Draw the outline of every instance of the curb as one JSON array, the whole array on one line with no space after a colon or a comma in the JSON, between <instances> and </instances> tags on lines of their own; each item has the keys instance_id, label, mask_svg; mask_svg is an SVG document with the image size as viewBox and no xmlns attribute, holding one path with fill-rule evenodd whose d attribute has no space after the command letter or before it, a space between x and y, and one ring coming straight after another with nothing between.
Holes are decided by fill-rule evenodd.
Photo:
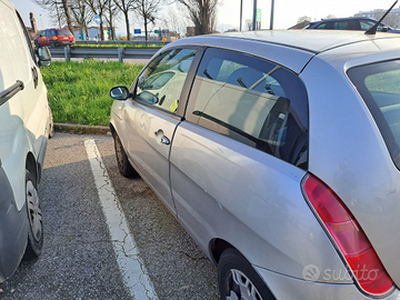
<instances>
[{"instance_id":1,"label":"curb","mask_svg":"<svg viewBox=\"0 0 400 300\"><path fill-rule=\"evenodd\" d=\"M77 134L85 134L104 135L111 135L110 128L106 126L94 126L86 125L74 124L58 123L54 123L54 127L55 131L60 132L70 133Z\"/></svg>"}]
</instances>

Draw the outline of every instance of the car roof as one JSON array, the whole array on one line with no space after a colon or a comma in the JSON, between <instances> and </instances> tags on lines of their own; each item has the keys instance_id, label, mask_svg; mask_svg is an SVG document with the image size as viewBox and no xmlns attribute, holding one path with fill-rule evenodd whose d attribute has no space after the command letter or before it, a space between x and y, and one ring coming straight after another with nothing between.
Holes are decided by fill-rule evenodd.
<instances>
[{"instance_id":1,"label":"car roof","mask_svg":"<svg viewBox=\"0 0 400 300\"><path fill-rule=\"evenodd\" d=\"M309 22L311 23L309 24L314 24L319 23L331 21L339 21L356 20L366 20L376 22L378 21L372 18L366 17L348 17L346 18L340 18L326 19L322 19L318 21Z\"/></svg>"},{"instance_id":2,"label":"car roof","mask_svg":"<svg viewBox=\"0 0 400 300\"><path fill-rule=\"evenodd\" d=\"M334 49L342 49L342 55L350 52L352 57L366 55L366 49L368 49L368 53L380 52L384 49L398 49L400 44L400 35L391 33L378 33L374 35L365 35L363 31L301 30L265 30L261 31L229 32L231 33L204 35L195 37L191 37L179 40L170 44L166 48L176 45L187 45L213 47L235 50L264 58L270 59L291 69L297 73L301 72L302 68L315 56L324 53L333 52ZM335 51L336 54L341 51Z\"/></svg>"}]
</instances>

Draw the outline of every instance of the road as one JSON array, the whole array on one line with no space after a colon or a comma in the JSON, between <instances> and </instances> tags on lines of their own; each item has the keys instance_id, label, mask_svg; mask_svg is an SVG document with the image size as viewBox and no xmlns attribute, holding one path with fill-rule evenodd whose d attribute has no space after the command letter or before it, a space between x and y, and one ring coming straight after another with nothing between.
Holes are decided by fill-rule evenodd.
<instances>
[{"instance_id":1,"label":"road","mask_svg":"<svg viewBox=\"0 0 400 300\"><path fill-rule=\"evenodd\" d=\"M110 136L75 135L58 132L49 142L40 189L41 203L43 216L45 240L43 252L40 258L34 261L24 261L10 279L0 285L0 299L103 299L157 299L176 300L199 299L219 299L217 284L217 269L203 253L141 178L124 178L119 173L114 153L113 142ZM143 274L137 275L142 279L149 278L149 285L154 289L154 296L141 296L136 287L135 271L123 269L124 262L131 259L128 253L118 251L118 236L114 232L102 200L105 194L109 196L116 207L122 211L131 237L138 253L137 261ZM88 145L96 147L98 157L88 159ZM108 192L99 191L104 187ZM122 228L120 221L116 227Z\"/></svg>"}]
</instances>

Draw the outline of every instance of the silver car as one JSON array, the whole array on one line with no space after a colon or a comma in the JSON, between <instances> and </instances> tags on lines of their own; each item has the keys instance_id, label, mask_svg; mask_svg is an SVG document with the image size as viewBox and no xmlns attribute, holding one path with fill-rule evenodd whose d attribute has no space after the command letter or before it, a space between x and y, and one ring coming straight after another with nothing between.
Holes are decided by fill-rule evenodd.
<instances>
[{"instance_id":1,"label":"silver car","mask_svg":"<svg viewBox=\"0 0 400 300\"><path fill-rule=\"evenodd\" d=\"M151 187L218 268L218 277L221 299L300 299L309 300L400 299L400 208L400 36L386 33L366 35L361 32L310 31L263 31L204 36L184 39L172 43L160 50L144 68L130 88L116 87L109 90L113 103L110 126L113 134L119 170L125 177L138 173Z\"/></svg>"}]
</instances>

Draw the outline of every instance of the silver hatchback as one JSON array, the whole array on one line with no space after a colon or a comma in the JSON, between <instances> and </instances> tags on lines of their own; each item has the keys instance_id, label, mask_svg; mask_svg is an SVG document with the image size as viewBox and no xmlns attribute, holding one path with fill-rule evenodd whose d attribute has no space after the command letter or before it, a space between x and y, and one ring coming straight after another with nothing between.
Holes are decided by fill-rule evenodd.
<instances>
[{"instance_id":1,"label":"silver hatchback","mask_svg":"<svg viewBox=\"0 0 400 300\"><path fill-rule=\"evenodd\" d=\"M114 100L110 122L120 172L126 177L138 173L148 183L207 255L217 266L221 299L275 299L334 300L383 298L400 299L400 186L400 36L384 33L365 35L360 32L294 31L261 31L187 38L172 43L160 50L144 68L130 88L116 87L109 91Z\"/></svg>"}]
</instances>

